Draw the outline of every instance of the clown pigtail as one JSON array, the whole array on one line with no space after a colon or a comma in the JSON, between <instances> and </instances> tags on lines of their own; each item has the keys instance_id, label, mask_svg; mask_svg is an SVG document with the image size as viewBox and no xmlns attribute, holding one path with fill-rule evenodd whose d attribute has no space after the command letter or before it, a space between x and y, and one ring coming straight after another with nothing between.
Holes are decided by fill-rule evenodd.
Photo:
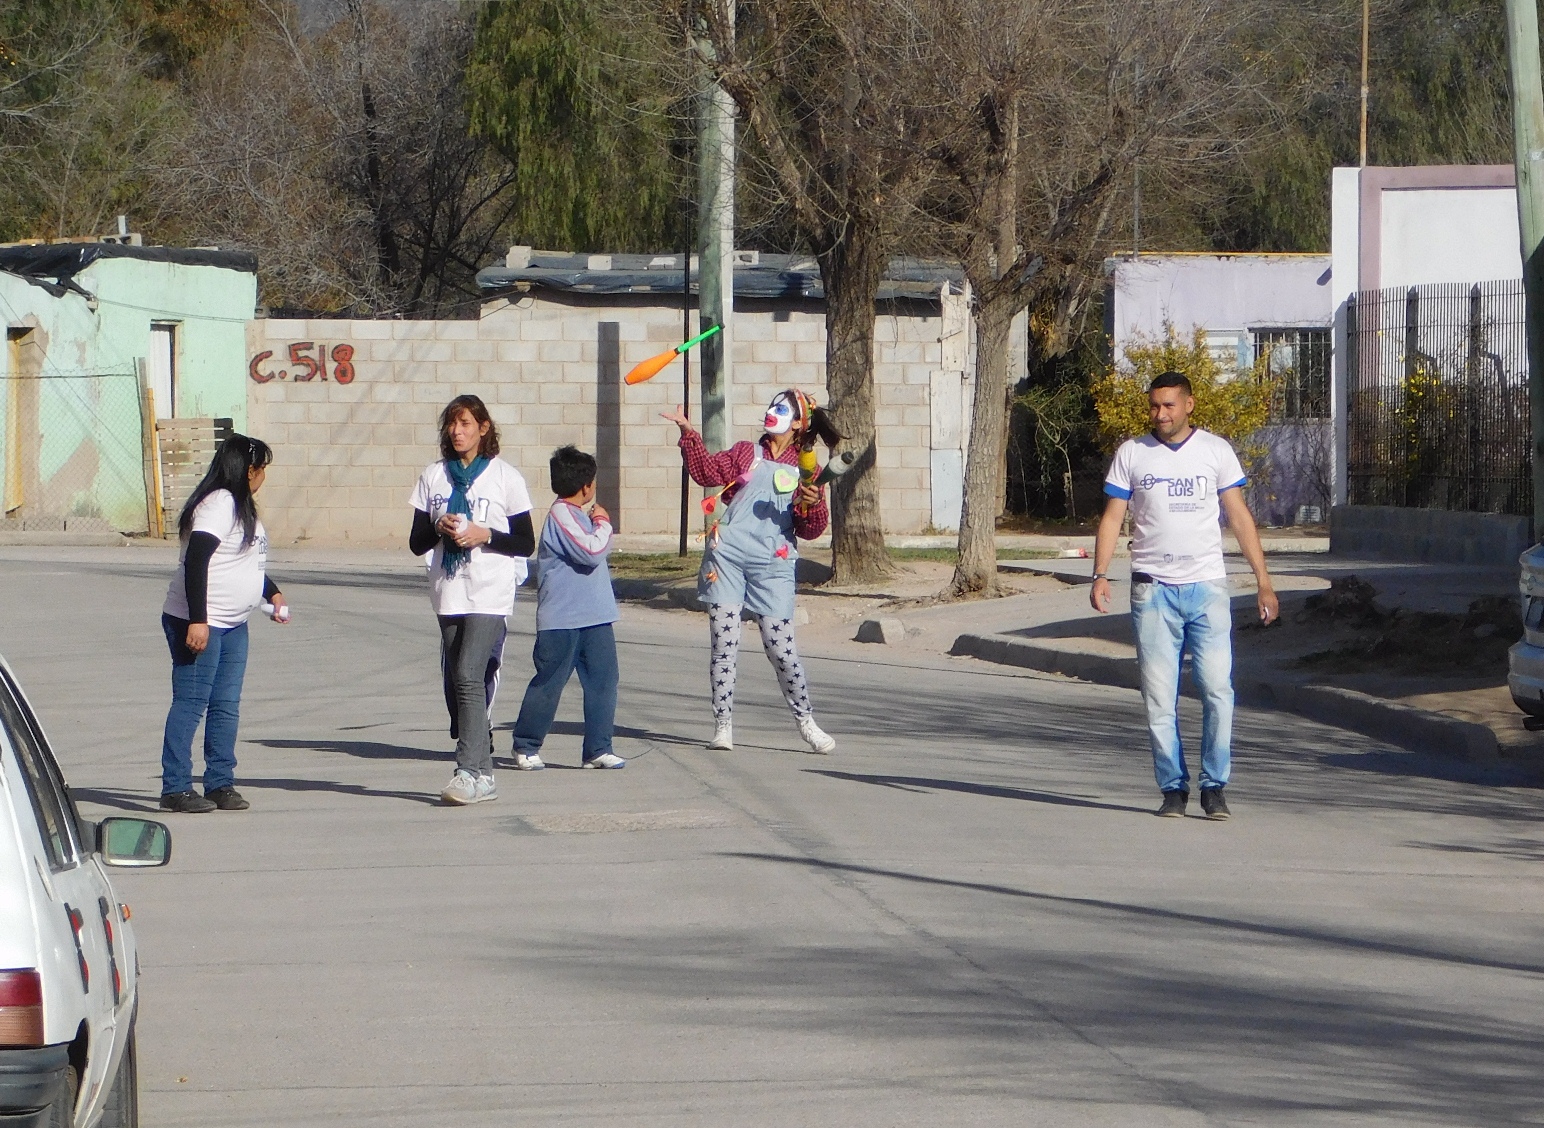
<instances>
[{"instance_id":1,"label":"clown pigtail","mask_svg":"<svg viewBox=\"0 0 1544 1128\"><path fill-rule=\"evenodd\" d=\"M809 412L808 424L803 437L803 441L807 449L812 449L814 441L817 437L824 442L830 452L834 453L837 446L844 437L836 428L829 413L824 408L814 407Z\"/></svg>"}]
</instances>

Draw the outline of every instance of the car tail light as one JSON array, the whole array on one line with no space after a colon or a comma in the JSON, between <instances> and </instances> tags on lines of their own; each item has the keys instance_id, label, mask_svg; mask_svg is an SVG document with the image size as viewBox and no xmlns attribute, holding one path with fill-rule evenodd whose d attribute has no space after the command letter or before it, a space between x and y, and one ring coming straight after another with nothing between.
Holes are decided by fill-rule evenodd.
<instances>
[{"instance_id":1,"label":"car tail light","mask_svg":"<svg viewBox=\"0 0 1544 1128\"><path fill-rule=\"evenodd\" d=\"M40 1046L44 1044L44 1031L41 984L41 977L35 969L20 970L0 970L0 1046Z\"/></svg>"}]
</instances>

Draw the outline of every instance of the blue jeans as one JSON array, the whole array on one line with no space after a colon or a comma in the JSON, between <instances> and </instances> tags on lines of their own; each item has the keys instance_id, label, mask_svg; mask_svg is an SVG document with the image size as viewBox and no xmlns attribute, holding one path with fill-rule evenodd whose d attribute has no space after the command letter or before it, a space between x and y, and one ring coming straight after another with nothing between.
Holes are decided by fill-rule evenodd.
<instances>
[{"instance_id":1,"label":"blue jeans","mask_svg":"<svg viewBox=\"0 0 1544 1128\"><path fill-rule=\"evenodd\" d=\"M539 751L553 723L563 689L576 670L583 690L584 732L582 758L586 762L612 751L614 719L618 693L619 671L613 627L610 623L582 628L538 631L532 657L536 672L526 691L515 727L513 741L515 753L530 755Z\"/></svg>"},{"instance_id":2,"label":"blue jeans","mask_svg":"<svg viewBox=\"0 0 1544 1128\"><path fill-rule=\"evenodd\" d=\"M210 627L207 648L196 655L185 646L189 622L162 614L162 624L172 656L172 700L165 726L162 755L162 795L192 791L192 743L200 722L204 721L204 788L206 792L234 784L235 750L241 692L247 660L249 636L246 622L231 628Z\"/></svg>"},{"instance_id":3,"label":"blue jeans","mask_svg":"<svg viewBox=\"0 0 1544 1128\"><path fill-rule=\"evenodd\" d=\"M1160 791L1188 790L1189 779L1179 727L1178 708L1182 655L1188 651L1191 657L1192 674L1203 705L1200 786L1203 790L1227 785L1230 775L1230 748L1234 695L1231 679L1231 604L1226 580L1187 584L1137 583L1132 586L1131 601L1143 699L1148 721L1155 776Z\"/></svg>"}]
</instances>

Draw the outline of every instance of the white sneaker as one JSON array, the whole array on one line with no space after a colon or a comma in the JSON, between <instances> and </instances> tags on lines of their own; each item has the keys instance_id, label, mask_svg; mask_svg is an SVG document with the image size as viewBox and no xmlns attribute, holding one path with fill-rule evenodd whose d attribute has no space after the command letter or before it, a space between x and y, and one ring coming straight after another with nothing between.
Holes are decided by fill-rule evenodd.
<instances>
[{"instance_id":1,"label":"white sneaker","mask_svg":"<svg viewBox=\"0 0 1544 1128\"><path fill-rule=\"evenodd\" d=\"M714 736L706 746L707 750L733 751L732 721L728 719L717 720Z\"/></svg>"},{"instance_id":2,"label":"white sneaker","mask_svg":"<svg viewBox=\"0 0 1544 1128\"><path fill-rule=\"evenodd\" d=\"M468 771L457 768L448 785L441 791L441 798L445 803L453 805L466 805L477 801L478 781L479 777Z\"/></svg>"},{"instance_id":3,"label":"white sneaker","mask_svg":"<svg viewBox=\"0 0 1544 1128\"><path fill-rule=\"evenodd\" d=\"M542 770L545 766L538 753L527 754L515 753L515 765L518 770L531 771Z\"/></svg>"},{"instance_id":4,"label":"white sneaker","mask_svg":"<svg viewBox=\"0 0 1544 1128\"><path fill-rule=\"evenodd\" d=\"M479 774L476 780L476 786L472 802L480 802L497 799L498 795L494 778L491 774Z\"/></svg>"},{"instance_id":5,"label":"white sneaker","mask_svg":"<svg viewBox=\"0 0 1544 1128\"><path fill-rule=\"evenodd\" d=\"M609 769L618 769L626 767L626 760L609 751L597 757L584 761L582 766L586 768Z\"/></svg>"},{"instance_id":6,"label":"white sneaker","mask_svg":"<svg viewBox=\"0 0 1544 1128\"><path fill-rule=\"evenodd\" d=\"M824 755L833 752L836 748L836 741L817 726L812 716L798 718L798 727L800 735L810 746L812 752Z\"/></svg>"}]
</instances>

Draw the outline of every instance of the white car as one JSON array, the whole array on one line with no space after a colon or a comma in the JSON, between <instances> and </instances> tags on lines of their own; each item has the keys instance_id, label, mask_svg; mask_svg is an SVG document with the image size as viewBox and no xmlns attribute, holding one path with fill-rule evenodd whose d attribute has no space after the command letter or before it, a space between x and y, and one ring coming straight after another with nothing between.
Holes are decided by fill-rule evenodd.
<instances>
[{"instance_id":1,"label":"white car","mask_svg":"<svg viewBox=\"0 0 1544 1128\"><path fill-rule=\"evenodd\" d=\"M1524 624L1524 637L1509 649L1509 668L1508 685L1514 704L1532 718L1544 718L1544 544L1538 544L1520 556L1520 581L1521 608Z\"/></svg>"},{"instance_id":2,"label":"white car","mask_svg":"<svg viewBox=\"0 0 1544 1128\"><path fill-rule=\"evenodd\" d=\"M158 866L170 859L170 836L164 824L119 816L94 824L80 817L41 728L8 667L0 659L0 1125L11 1128L131 1128L138 1124L137 1073L134 1033L138 964L129 911L114 895L104 866Z\"/></svg>"}]
</instances>

